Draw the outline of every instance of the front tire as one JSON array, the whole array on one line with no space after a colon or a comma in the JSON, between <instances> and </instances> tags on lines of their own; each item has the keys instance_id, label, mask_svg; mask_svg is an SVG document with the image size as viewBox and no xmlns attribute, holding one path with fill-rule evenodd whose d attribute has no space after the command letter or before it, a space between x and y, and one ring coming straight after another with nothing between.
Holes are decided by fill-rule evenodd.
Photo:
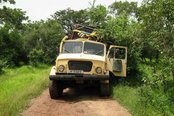
<instances>
[{"instance_id":1,"label":"front tire","mask_svg":"<svg viewBox=\"0 0 174 116\"><path fill-rule=\"evenodd\" d=\"M49 83L49 91L51 99L56 99L62 96L63 90L63 89L60 82L55 80L50 80Z\"/></svg>"},{"instance_id":2,"label":"front tire","mask_svg":"<svg viewBox=\"0 0 174 116\"><path fill-rule=\"evenodd\" d=\"M100 95L103 96L110 96L110 88L109 83L100 83Z\"/></svg>"}]
</instances>

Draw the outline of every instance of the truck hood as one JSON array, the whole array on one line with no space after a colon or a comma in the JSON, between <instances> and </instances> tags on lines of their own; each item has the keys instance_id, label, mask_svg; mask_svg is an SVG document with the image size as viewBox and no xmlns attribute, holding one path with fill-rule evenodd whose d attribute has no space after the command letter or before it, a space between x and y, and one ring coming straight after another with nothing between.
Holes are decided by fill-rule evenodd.
<instances>
[{"instance_id":1,"label":"truck hood","mask_svg":"<svg viewBox=\"0 0 174 116\"><path fill-rule=\"evenodd\" d=\"M66 53L68 54L62 53L64 54L58 54L60 55L56 58L59 60L64 59L79 60L94 60L101 61L105 62L105 56L94 55L86 54L74 54Z\"/></svg>"}]
</instances>

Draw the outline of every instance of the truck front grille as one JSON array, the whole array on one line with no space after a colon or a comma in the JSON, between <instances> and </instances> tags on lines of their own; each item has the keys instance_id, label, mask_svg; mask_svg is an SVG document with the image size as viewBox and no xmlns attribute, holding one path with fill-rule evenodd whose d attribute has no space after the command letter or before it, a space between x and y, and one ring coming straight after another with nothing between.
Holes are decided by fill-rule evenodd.
<instances>
[{"instance_id":1,"label":"truck front grille","mask_svg":"<svg viewBox=\"0 0 174 116\"><path fill-rule=\"evenodd\" d=\"M69 70L83 70L85 72L90 72L92 68L92 62L88 61L69 61L68 64Z\"/></svg>"}]
</instances>

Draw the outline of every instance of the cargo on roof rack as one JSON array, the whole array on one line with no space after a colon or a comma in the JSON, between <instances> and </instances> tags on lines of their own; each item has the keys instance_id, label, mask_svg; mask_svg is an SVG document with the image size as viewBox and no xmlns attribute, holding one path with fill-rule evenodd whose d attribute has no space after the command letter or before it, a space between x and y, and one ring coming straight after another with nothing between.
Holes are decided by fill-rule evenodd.
<instances>
[{"instance_id":1,"label":"cargo on roof rack","mask_svg":"<svg viewBox=\"0 0 174 116\"><path fill-rule=\"evenodd\" d=\"M98 34L97 33L97 29L96 31L95 27L91 26L86 26L77 24L77 25L74 26L74 30L72 32L71 36L68 38L71 40L82 38L91 40L96 41L100 41L101 40Z\"/></svg>"}]
</instances>

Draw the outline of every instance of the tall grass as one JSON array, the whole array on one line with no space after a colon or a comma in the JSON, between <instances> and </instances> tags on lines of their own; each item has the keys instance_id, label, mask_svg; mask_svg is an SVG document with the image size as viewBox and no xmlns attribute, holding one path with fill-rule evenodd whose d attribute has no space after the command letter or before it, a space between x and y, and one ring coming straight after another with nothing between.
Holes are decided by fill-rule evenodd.
<instances>
[{"instance_id":1,"label":"tall grass","mask_svg":"<svg viewBox=\"0 0 174 116\"><path fill-rule=\"evenodd\" d=\"M13 69L7 69L5 70L5 74L1 75L0 76L0 116L7 116L12 115L14 116L19 114L27 105L32 98L38 95L47 87L48 83L48 78L50 67L43 65L41 66L36 68L29 66L24 66L19 68Z\"/></svg>"},{"instance_id":2,"label":"tall grass","mask_svg":"<svg viewBox=\"0 0 174 116\"><path fill-rule=\"evenodd\" d=\"M139 75L135 75L134 77L128 77L126 81L119 82L114 88L113 91L113 98L117 100L130 111L133 115L138 116L164 116L162 115L169 116L174 116L174 82L171 77L170 72L167 73L169 74L165 74L163 70L165 68L161 67L160 69L160 67L154 70L154 67L149 65L141 64L139 66Z\"/></svg>"},{"instance_id":3,"label":"tall grass","mask_svg":"<svg viewBox=\"0 0 174 116\"><path fill-rule=\"evenodd\" d=\"M152 106L146 107L143 102L140 101L141 96L139 95L139 91L140 87L134 87L123 84L120 84L118 85L114 88L114 94L113 98L117 100L120 103L126 108L127 108L130 113L134 116L159 116L160 114L161 113Z\"/></svg>"}]
</instances>

